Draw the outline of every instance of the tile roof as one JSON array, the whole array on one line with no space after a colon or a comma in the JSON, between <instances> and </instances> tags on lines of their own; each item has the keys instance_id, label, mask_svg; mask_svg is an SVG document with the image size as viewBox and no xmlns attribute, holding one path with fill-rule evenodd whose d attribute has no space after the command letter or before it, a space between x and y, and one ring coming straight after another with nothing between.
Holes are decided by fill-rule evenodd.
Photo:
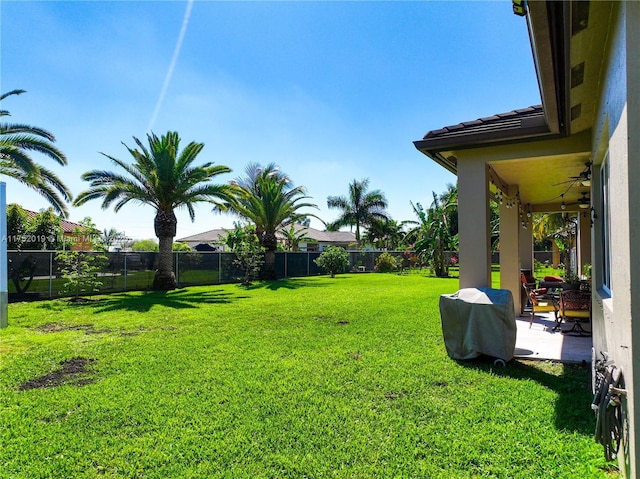
<instances>
[{"instance_id":1,"label":"tile roof","mask_svg":"<svg viewBox=\"0 0 640 479\"><path fill-rule=\"evenodd\" d=\"M355 234L348 231L340 231L334 232L322 231L309 227L305 227L296 223L296 232L305 231L306 236L318 242L339 243L350 243L355 242ZM230 230L226 229L216 229L178 239L175 241L193 243L197 242L204 243L220 243ZM277 236L282 239L282 235L278 234Z\"/></svg>"},{"instance_id":2,"label":"tile roof","mask_svg":"<svg viewBox=\"0 0 640 479\"><path fill-rule=\"evenodd\" d=\"M62 218L60 218L61 226L63 233L73 233L74 229L78 228L82 230L86 228L85 227L77 223L72 222ZM29 210L23 208L27 214L29 219L31 219L40 213Z\"/></svg>"},{"instance_id":3,"label":"tile roof","mask_svg":"<svg viewBox=\"0 0 640 479\"><path fill-rule=\"evenodd\" d=\"M490 116L445 127L427 132L423 139L413 142L419 150L442 149L448 147L462 147L468 144L475 146L481 143L491 143L519 138L525 138L531 136L536 136L549 132L541 104L525 108L497 114Z\"/></svg>"}]
</instances>

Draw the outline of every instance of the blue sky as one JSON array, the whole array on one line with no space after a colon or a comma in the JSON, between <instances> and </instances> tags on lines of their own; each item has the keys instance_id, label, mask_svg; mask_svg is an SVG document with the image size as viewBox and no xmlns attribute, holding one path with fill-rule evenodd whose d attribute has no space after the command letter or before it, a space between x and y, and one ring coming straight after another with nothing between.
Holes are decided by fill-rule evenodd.
<instances>
[{"instance_id":1,"label":"blue sky","mask_svg":"<svg viewBox=\"0 0 640 479\"><path fill-rule=\"evenodd\" d=\"M326 207L327 196L346 194L349 181L370 178L370 189L380 189L388 198L390 215L397 221L415 219L409 202L430 204L432 192L441 193L456 178L418 152L412 143L432 129L541 103L524 19L511 13L511 1L437 2L327 2L109 1L4 1L0 1L0 92L23 88L28 93L6 99L1 106L11 112L11 122L32 124L52 131L70 164L57 168L44 156L37 161L54 169L76 195L89 185L79 178L86 170L115 168L100 152L130 161L122 142L132 146L134 136L144 140L149 127L157 134L178 130L184 145L193 140L206 144L198 158L231 167L234 173L217 177L222 183L243 175L247 163L276 163L298 185L304 185L319 209L314 213L329 222L339 213ZM70 210L70 220L77 221L89 215L100 229L115 227L133 238L153 238L153 208L132 203L116 214L96 201ZM232 225L237 218L212 213L209 204L198 207L194 224L185 211L178 212L178 237ZM48 205L38 195L7 178L7 200L36 211ZM323 229L315 219L311 225Z\"/></svg>"}]
</instances>

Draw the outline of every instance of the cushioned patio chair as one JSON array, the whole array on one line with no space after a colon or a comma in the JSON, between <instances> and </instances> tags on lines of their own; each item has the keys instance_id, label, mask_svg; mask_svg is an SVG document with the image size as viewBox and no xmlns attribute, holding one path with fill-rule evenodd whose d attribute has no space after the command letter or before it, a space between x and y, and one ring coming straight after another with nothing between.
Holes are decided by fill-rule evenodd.
<instances>
[{"instance_id":1,"label":"cushioned patio chair","mask_svg":"<svg viewBox=\"0 0 640 479\"><path fill-rule=\"evenodd\" d=\"M573 322L572 328L561 332L564 334L569 334L581 336L591 336L591 332L584 329L582 324L588 324L591 320L591 295L589 291L571 290L565 290L560 293L560 299L558 304L560 320L567 322Z\"/></svg>"},{"instance_id":2,"label":"cushioned patio chair","mask_svg":"<svg viewBox=\"0 0 640 479\"><path fill-rule=\"evenodd\" d=\"M527 294L527 297L529 301L531 310L529 327L531 328L536 313L543 313L554 312L555 327L552 329L555 330L559 327L560 323L558 316L558 309L557 302L551 297L545 296L546 290L537 290L530 284L525 283L523 286Z\"/></svg>"}]
</instances>

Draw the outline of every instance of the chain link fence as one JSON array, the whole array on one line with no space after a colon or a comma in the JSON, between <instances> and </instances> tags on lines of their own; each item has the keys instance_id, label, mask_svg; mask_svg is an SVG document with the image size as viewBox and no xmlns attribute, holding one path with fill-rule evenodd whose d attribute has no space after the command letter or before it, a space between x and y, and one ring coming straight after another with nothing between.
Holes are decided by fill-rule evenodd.
<instances>
[{"instance_id":1,"label":"chain link fence","mask_svg":"<svg viewBox=\"0 0 640 479\"><path fill-rule=\"evenodd\" d=\"M60 262L56 260L57 251L8 251L8 281L10 302L55 298L64 296L63 289L66 281L62 276ZM94 255L102 255L107 258L106 265L97 275L102 284L98 293L108 293L151 289L158 260L158 252L127 252L113 253L92 252L83 254ZM174 270L179 287L198 285L209 285L238 282L243 272L234 264L235 254L230 252L173 252ZM277 252L275 260L277 278L310 276L324 274L314 261L320 256L321 252ZM363 252L351 251L349 255L349 271L371 272L375 270L375 260L382 252ZM391 252L396 257L402 260L402 252Z\"/></svg>"}]
</instances>

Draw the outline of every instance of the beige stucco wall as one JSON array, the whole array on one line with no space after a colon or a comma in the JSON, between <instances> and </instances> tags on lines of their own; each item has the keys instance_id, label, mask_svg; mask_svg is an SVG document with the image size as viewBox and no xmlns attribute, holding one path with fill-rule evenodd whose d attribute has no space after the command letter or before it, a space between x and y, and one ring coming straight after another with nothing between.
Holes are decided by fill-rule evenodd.
<instances>
[{"instance_id":1,"label":"beige stucco wall","mask_svg":"<svg viewBox=\"0 0 640 479\"><path fill-rule=\"evenodd\" d=\"M596 353L605 352L622 368L628 395L625 404L626 421L629 425L627 451L621 465L628 477L636 477L639 449L635 443L640 437L640 421L634 421L640 395L634 393L635 384L639 384L640 362L640 325L633 323L633 317L640 318L640 226L639 222L640 190L632 179L640 178L640 53L640 35L637 27L640 23L640 4L636 2L620 2L614 6L604 74L593 136L594 181L592 195L597 216L593 230L592 258L594 279L593 337ZM600 172L606 157L609 162L611 193L610 197L611 211L611 290L602 286L603 270L602 209Z\"/></svg>"}]
</instances>

